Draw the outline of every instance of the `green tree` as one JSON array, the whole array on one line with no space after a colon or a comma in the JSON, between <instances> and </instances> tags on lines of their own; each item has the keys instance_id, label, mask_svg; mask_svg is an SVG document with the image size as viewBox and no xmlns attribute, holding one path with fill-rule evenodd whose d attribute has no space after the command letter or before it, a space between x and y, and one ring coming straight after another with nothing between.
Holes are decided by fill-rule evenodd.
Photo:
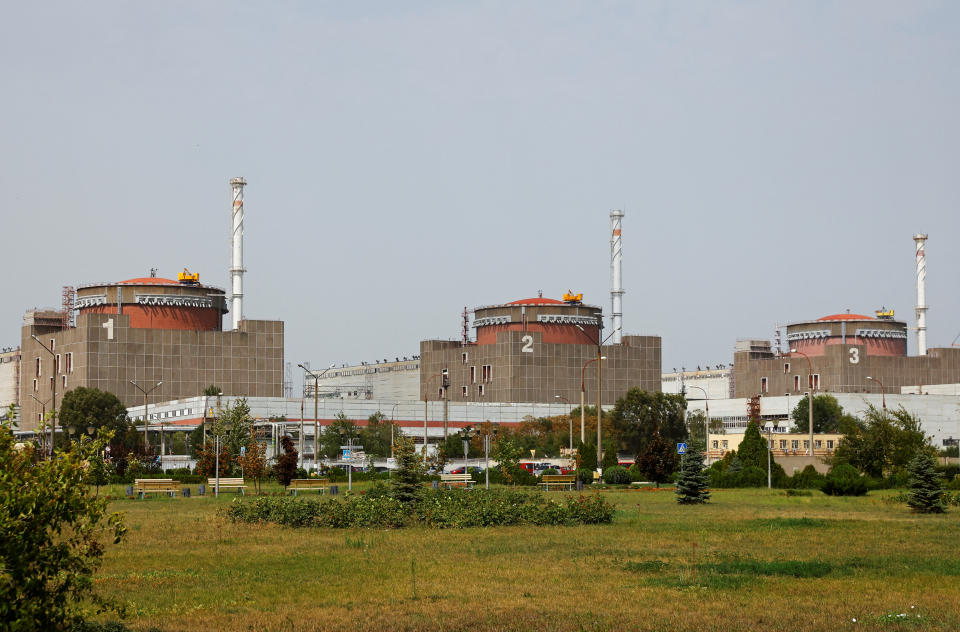
<instances>
[{"instance_id":1,"label":"green tree","mask_svg":"<svg viewBox=\"0 0 960 632\"><path fill-rule=\"evenodd\" d=\"M936 468L936 461L930 450L923 449L918 452L908 465L909 479L909 488L907 504L915 511L921 513L943 513L946 509L942 479Z\"/></svg>"},{"instance_id":2,"label":"green tree","mask_svg":"<svg viewBox=\"0 0 960 632\"><path fill-rule=\"evenodd\" d=\"M869 476L878 477L903 471L918 451L928 448L928 439L921 427L921 421L901 406L894 410L882 410L870 405L862 421L854 418L842 420L840 430L843 435L834 454L834 464L847 463Z\"/></svg>"},{"instance_id":3,"label":"green tree","mask_svg":"<svg viewBox=\"0 0 960 632\"><path fill-rule=\"evenodd\" d=\"M96 432L103 428L112 432L116 443L121 443L130 427L126 406L112 393L89 387L78 387L64 393L58 416L58 424L65 428L74 428L80 434L85 434L90 426Z\"/></svg>"},{"instance_id":4,"label":"green tree","mask_svg":"<svg viewBox=\"0 0 960 632\"><path fill-rule=\"evenodd\" d=\"M391 450L391 435L394 428L394 423L387 418L382 412L379 411L369 416L366 426L360 432L360 441L368 455L379 457L386 457L390 456Z\"/></svg>"},{"instance_id":5,"label":"green tree","mask_svg":"<svg viewBox=\"0 0 960 632\"><path fill-rule=\"evenodd\" d=\"M761 434L759 428L756 423L750 422L747 425L743 438L736 451L740 462L743 467L754 466L766 471L768 458L767 454L768 450L767 441Z\"/></svg>"},{"instance_id":6,"label":"green tree","mask_svg":"<svg viewBox=\"0 0 960 632\"><path fill-rule=\"evenodd\" d=\"M649 392L636 388L630 388L623 398L619 399L610 415L611 423L618 440L625 449L634 454L641 454L655 432L659 431L665 441L672 443L683 442L687 436L687 431L684 421L686 402L683 395L675 395L658 392Z\"/></svg>"},{"instance_id":7,"label":"green tree","mask_svg":"<svg viewBox=\"0 0 960 632\"><path fill-rule=\"evenodd\" d=\"M343 412L339 412L333 422L323 430L320 437L318 449L323 456L332 459L338 458L340 454L340 445L346 445L346 440L351 439L355 440L359 443L360 434L356 423L352 420L346 417Z\"/></svg>"},{"instance_id":8,"label":"green tree","mask_svg":"<svg viewBox=\"0 0 960 632\"><path fill-rule=\"evenodd\" d=\"M498 468L506 483L512 484L518 481L520 467L519 463L522 456L522 449L514 439L510 437L500 437L494 442L491 457L498 462Z\"/></svg>"},{"instance_id":9,"label":"green tree","mask_svg":"<svg viewBox=\"0 0 960 632\"><path fill-rule=\"evenodd\" d=\"M815 433L836 433L840 431L840 426L845 417L849 418L841 407L836 398L828 394L814 395L813 402L813 424ZM799 433L809 433L809 397L802 397L791 413L794 424L790 432Z\"/></svg>"},{"instance_id":10,"label":"green tree","mask_svg":"<svg viewBox=\"0 0 960 632\"><path fill-rule=\"evenodd\" d=\"M226 446L227 451L231 458L237 458L240 454L240 448L246 446L250 439L253 420L250 414L250 408L245 398L238 398L233 404L222 408L214 422L212 434L216 437L220 437L221 445Z\"/></svg>"},{"instance_id":11,"label":"green tree","mask_svg":"<svg viewBox=\"0 0 960 632\"><path fill-rule=\"evenodd\" d=\"M419 499L422 490L423 466L422 458L415 449L413 438L406 436L397 436L394 447L397 468L393 472L391 478L391 495L406 507L412 507Z\"/></svg>"},{"instance_id":12,"label":"green tree","mask_svg":"<svg viewBox=\"0 0 960 632\"><path fill-rule=\"evenodd\" d=\"M19 449L10 428L0 427L0 621L3 629L25 632L69 629L81 620L81 602L91 602L102 611L110 605L94 592L93 575L99 567L105 550L101 540L103 534L111 534L114 543L120 543L126 530L119 514L107 515L107 501L89 493L85 481L86 462L104 448L110 437L109 432L101 433L95 440L72 444L67 450L57 452L57 458L33 462L33 448Z\"/></svg>"},{"instance_id":13,"label":"green tree","mask_svg":"<svg viewBox=\"0 0 960 632\"><path fill-rule=\"evenodd\" d=\"M708 488L709 480L703 464L703 453L694 445L686 454L677 479L676 488L677 501L681 504L702 504L707 502L710 496Z\"/></svg>"},{"instance_id":14,"label":"green tree","mask_svg":"<svg viewBox=\"0 0 960 632\"><path fill-rule=\"evenodd\" d=\"M204 388L203 395L208 397L213 396L218 396L222 394L222 390L217 386L212 384Z\"/></svg>"},{"instance_id":15,"label":"green tree","mask_svg":"<svg viewBox=\"0 0 960 632\"><path fill-rule=\"evenodd\" d=\"M578 469L586 469L595 470L597 462L597 453L595 445L591 443L578 442L577 447L577 451Z\"/></svg>"},{"instance_id":16,"label":"green tree","mask_svg":"<svg viewBox=\"0 0 960 632\"><path fill-rule=\"evenodd\" d=\"M15 403L10 403L6 411L0 419L0 425L8 427L15 430L17 426L17 409Z\"/></svg>"},{"instance_id":17,"label":"green tree","mask_svg":"<svg viewBox=\"0 0 960 632\"><path fill-rule=\"evenodd\" d=\"M647 444L642 454L637 457L636 464L640 472L659 487L660 483L667 481L676 469L678 462L678 456L674 445L665 441L660 432L656 432Z\"/></svg>"}]
</instances>

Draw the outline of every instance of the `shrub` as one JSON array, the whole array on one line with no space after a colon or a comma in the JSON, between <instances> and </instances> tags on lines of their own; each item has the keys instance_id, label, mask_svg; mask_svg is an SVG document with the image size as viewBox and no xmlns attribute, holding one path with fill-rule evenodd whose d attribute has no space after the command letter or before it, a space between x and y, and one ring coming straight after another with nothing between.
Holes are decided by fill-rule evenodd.
<instances>
[{"instance_id":1,"label":"shrub","mask_svg":"<svg viewBox=\"0 0 960 632\"><path fill-rule=\"evenodd\" d=\"M742 469L737 478L736 487L752 487L757 488L762 487L766 487L767 483L767 471L754 465L748 465Z\"/></svg>"},{"instance_id":2,"label":"shrub","mask_svg":"<svg viewBox=\"0 0 960 632\"><path fill-rule=\"evenodd\" d=\"M823 484L822 491L828 495L841 496L858 496L867 494L867 485L865 480L853 466L846 464L840 464L833 467L827 475Z\"/></svg>"},{"instance_id":3,"label":"shrub","mask_svg":"<svg viewBox=\"0 0 960 632\"><path fill-rule=\"evenodd\" d=\"M630 484L632 479L628 470L621 466L617 465L617 466L608 467L603 472L603 479L605 483L612 485L621 485Z\"/></svg>"},{"instance_id":4,"label":"shrub","mask_svg":"<svg viewBox=\"0 0 960 632\"><path fill-rule=\"evenodd\" d=\"M543 470L541 474L541 476L548 475L559 475L560 473L556 469L552 468L548 468L544 470Z\"/></svg>"},{"instance_id":5,"label":"shrub","mask_svg":"<svg viewBox=\"0 0 960 632\"><path fill-rule=\"evenodd\" d=\"M952 490L960 490L960 473L947 484L946 488Z\"/></svg>"},{"instance_id":6,"label":"shrub","mask_svg":"<svg viewBox=\"0 0 960 632\"><path fill-rule=\"evenodd\" d=\"M415 505L406 506L391 496L386 486L378 486L365 495L348 495L340 499L315 500L304 498L279 496L236 499L226 511L229 518L236 522L269 522L293 527L314 526L336 528L396 528L417 524L435 528L458 528L482 526L528 525L566 525L610 523L615 509L599 495L566 497L557 501L542 494L508 490L425 490Z\"/></svg>"},{"instance_id":7,"label":"shrub","mask_svg":"<svg viewBox=\"0 0 960 632\"><path fill-rule=\"evenodd\" d=\"M582 468L576 471L577 478L582 484L587 485L592 483L594 479L594 470L586 468Z\"/></svg>"},{"instance_id":8,"label":"shrub","mask_svg":"<svg viewBox=\"0 0 960 632\"><path fill-rule=\"evenodd\" d=\"M802 470L794 475L791 482L794 489L820 489L824 483L824 476L818 472L811 463Z\"/></svg>"}]
</instances>

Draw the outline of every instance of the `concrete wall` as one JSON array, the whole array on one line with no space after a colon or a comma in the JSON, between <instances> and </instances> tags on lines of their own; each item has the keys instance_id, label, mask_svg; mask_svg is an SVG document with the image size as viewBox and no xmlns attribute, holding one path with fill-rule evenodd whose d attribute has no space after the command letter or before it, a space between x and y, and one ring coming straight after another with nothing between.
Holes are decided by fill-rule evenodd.
<instances>
[{"instance_id":1,"label":"concrete wall","mask_svg":"<svg viewBox=\"0 0 960 632\"><path fill-rule=\"evenodd\" d=\"M19 394L17 386L17 375L21 368L20 361L20 354L19 350L14 350L0 353L0 411L4 411L10 404L19 405Z\"/></svg>"}]
</instances>

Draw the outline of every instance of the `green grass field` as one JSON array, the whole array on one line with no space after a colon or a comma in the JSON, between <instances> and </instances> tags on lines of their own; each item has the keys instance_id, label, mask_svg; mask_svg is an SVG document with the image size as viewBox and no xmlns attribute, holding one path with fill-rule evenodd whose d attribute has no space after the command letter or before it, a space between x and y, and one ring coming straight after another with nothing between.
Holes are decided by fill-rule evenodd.
<instances>
[{"instance_id":1,"label":"green grass field","mask_svg":"<svg viewBox=\"0 0 960 632\"><path fill-rule=\"evenodd\" d=\"M960 630L960 510L941 515L914 515L904 505L884 502L891 492L873 492L861 498L832 498L821 494L789 498L780 490L718 490L707 506L679 506L670 492L602 491L618 508L613 525L574 527L378 531L301 529L230 523L221 512L237 495L183 499L118 500L110 508L125 512L130 531L123 544L109 548L97 582L100 592L127 605L129 626L140 630L155 626L165 631L226 630L679 630Z\"/></svg>"}]
</instances>

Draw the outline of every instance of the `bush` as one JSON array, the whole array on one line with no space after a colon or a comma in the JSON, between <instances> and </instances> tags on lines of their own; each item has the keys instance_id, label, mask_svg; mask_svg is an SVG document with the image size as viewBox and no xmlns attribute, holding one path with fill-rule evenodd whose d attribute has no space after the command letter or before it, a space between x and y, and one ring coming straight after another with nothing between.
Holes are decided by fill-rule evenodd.
<instances>
[{"instance_id":1,"label":"bush","mask_svg":"<svg viewBox=\"0 0 960 632\"><path fill-rule=\"evenodd\" d=\"M541 494L509 490L425 490L418 502L407 507L392 497L383 485L364 495L348 495L341 499L314 500L305 498L279 496L236 499L226 511L229 518L236 522L268 522L294 527L312 526L336 528L396 528L418 524L433 528L458 528L482 526L528 525L568 525L608 523L612 521L614 507L598 495L572 497L554 500Z\"/></svg>"},{"instance_id":2,"label":"bush","mask_svg":"<svg viewBox=\"0 0 960 632\"><path fill-rule=\"evenodd\" d=\"M577 470L576 475L578 480L584 485L592 484L594 474L594 470L585 468Z\"/></svg>"},{"instance_id":3,"label":"bush","mask_svg":"<svg viewBox=\"0 0 960 632\"><path fill-rule=\"evenodd\" d=\"M841 496L860 496L867 494L867 485L866 481L853 466L846 464L841 464L832 468L825 478L822 491L828 495Z\"/></svg>"},{"instance_id":4,"label":"bush","mask_svg":"<svg viewBox=\"0 0 960 632\"><path fill-rule=\"evenodd\" d=\"M748 465L742 469L737 478L735 485L738 487L754 487L752 488L766 487L767 483L767 471L754 465Z\"/></svg>"},{"instance_id":5,"label":"bush","mask_svg":"<svg viewBox=\"0 0 960 632\"><path fill-rule=\"evenodd\" d=\"M812 464L805 467L802 471L796 473L791 480L792 487L795 489L821 489L824 483L824 476L818 472Z\"/></svg>"},{"instance_id":6,"label":"bush","mask_svg":"<svg viewBox=\"0 0 960 632\"><path fill-rule=\"evenodd\" d=\"M604 482L610 485L623 485L630 484L632 479L628 470L621 466L617 465L617 466L608 467L603 472L603 478Z\"/></svg>"},{"instance_id":7,"label":"bush","mask_svg":"<svg viewBox=\"0 0 960 632\"><path fill-rule=\"evenodd\" d=\"M559 475L560 473L559 471L553 468L547 468L541 472L541 476L550 475Z\"/></svg>"},{"instance_id":8,"label":"bush","mask_svg":"<svg viewBox=\"0 0 960 632\"><path fill-rule=\"evenodd\" d=\"M960 490L960 474L956 475L946 486L947 489L952 490Z\"/></svg>"}]
</instances>

